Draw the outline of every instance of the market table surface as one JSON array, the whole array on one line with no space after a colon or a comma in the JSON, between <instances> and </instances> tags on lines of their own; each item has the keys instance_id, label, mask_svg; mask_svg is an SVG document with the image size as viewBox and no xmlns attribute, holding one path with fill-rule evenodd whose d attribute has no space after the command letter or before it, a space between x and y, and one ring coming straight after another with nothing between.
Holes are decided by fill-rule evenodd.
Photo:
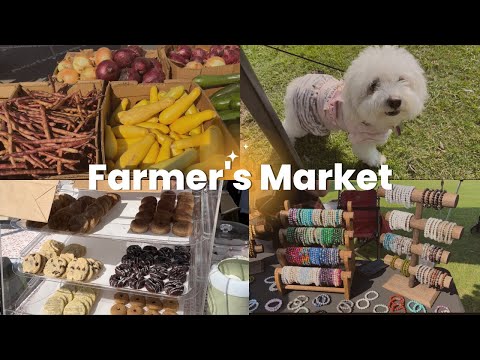
<instances>
[{"instance_id":1,"label":"market table surface","mask_svg":"<svg viewBox=\"0 0 480 360\"><path fill-rule=\"evenodd\" d=\"M276 291L269 291L269 285L264 282L265 278L273 276L275 268L280 266L275 256L273 255L265 259L265 272L253 275L254 280L250 285L250 299L256 299L259 303L259 307L251 314L272 314L265 310L265 305L269 300L277 298L282 300L282 305L276 313L293 313L295 312L287 309L287 304L301 294L309 297L309 301L304 306L308 308L311 314L317 313L323 310L329 313L338 313L336 307L339 302L344 299L344 294L328 293L332 300L330 304L316 308L311 301L322 292L304 291L290 291L283 295ZM378 304L388 305L389 297L395 294L381 287L393 274L399 274L399 272L388 268L383 269L376 273L370 276L365 276L359 271L362 265L368 262L357 261L357 265L351 290L352 295L351 300L354 302L364 297L366 292L373 290L379 293L378 298L370 302L370 306L364 310L360 310L355 306L353 313L373 313L373 307ZM442 291L430 310L427 307L427 312L433 312L438 305L443 305L448 307L452 313L463 313L464 309L454 284L453 283L450 293ZM270 242L256 240L267 247ZM406 303L411 299L406 298ZM364 301L360 305L365 306Z\"/></svg>"}]
</instances>

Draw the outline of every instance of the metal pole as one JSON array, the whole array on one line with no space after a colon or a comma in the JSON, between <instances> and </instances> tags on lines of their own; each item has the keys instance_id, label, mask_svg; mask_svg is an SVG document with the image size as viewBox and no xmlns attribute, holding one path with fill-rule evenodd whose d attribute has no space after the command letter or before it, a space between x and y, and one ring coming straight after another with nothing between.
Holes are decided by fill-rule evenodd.
<instances>
[{"instance_id":1,"label":"metal pole","mask_svg":"<svg viewBox=\"0 0 480 360\"><path fill-rule=\"evenodd\" d=\"M456 194L460 193L459 192L460 187L463 181L463 179L461 179L461 181L460 179L456 190ZM453 209L454 208L450 208L448 212L447 216L445 220L448 221L449 217L450 219L451 212Z\"/></svg>"}]
</instances>

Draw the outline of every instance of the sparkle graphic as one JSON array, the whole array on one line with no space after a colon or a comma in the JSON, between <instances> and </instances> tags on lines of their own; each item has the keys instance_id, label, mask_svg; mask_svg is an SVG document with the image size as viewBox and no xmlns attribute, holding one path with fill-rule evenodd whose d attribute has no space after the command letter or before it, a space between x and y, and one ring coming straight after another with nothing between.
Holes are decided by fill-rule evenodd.
<instances>
[{"instance_id":1,"label":"sparkle graphic","mask_svg":"<svg viewBox=\"0 0 480 360\"><path fill-rule=\"evenodd\" d=\"M245 150L249 147L247 144L243 144L245 145L243 146Z\"/></svg>"},{"instance_id":2,"label":"sparkle graphic","mask_svg":"<svg viewBox=\"0 0 480 360\"><path fill-rule=\"evenodd\" d=\"M228 156L226 156L232 160L232 162L233 162L235 158L240 157L238 156L232 151L232 153Z\"/></svg>"}]
</instances>

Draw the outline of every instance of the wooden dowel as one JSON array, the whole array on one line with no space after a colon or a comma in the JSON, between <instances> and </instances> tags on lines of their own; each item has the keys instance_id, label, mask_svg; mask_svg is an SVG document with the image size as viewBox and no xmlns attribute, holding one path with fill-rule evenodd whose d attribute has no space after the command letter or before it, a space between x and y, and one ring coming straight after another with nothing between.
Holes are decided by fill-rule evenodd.
<instances>
[{"instance_id":1,"label":"wooden dowel","mask_svg":"<svg viewBox=\"0 0 480 360\"><path fill-rule=\"evenodd\" d=\"M254 248L255 253L263 253L264 251L264 246L260 244L259 245L255 245Z\"/></svg>"},{"instance_id":2,"label":"wooden dowel","mask_svg":"<svg viewBox=\"0 0 480 360\"><path fill-rule=\"evenodd\" d=\"M453 278L450 276L446 276L445 280L444 281L445 288L450 288ZM390 266L391 263L394 257L390 255L386 255L384 258L384 262L385 264ZM402 263L403 265L403 260L399 258L398 258L393 265L394 265L395 269L401 269ZM411 266L409 267L409 271L410 275L416 275L418 269L418 265L416 266Z\"/></svg>"},{"instance_id":3,"label":"wooden dowel","mask_svg":"<svg viewBox=\"0 0 480 360\"><path fill-rule=\"evenodd\" d=\"M411 252L414 254L421 256L423 248L423 244L419 243L417 244L412 244L411 248ZM440 259L440 263L447 264L451 253L448 251L444 250ZM382 245L385 237L385 234L381 234L380 239L380 243L381 241Z\"/></svg>"},{"instance_id":4,"label":"wooden dowel","mask_svg":"<svg viewBox=\"0 0 480 360\"><path fill-rule=\"evenodd\" d=\"M288 210L281 210L279 214L280 220L281 222L283 227L287 227L289 226L288 219ZM343 219L346 223L349 222L354 219L354 212L344 211L343 214Z\"/></svg>"},{"instance_id":5,"label":"wooden dowel","mask_svg":"<svg viewBox=\"0 0 480 360\"><path fill-rule=\"evenodd\" d=\"M288 262L287 262L285 254L286 254L286 249L284 248L278 248L276 252L277 259L279 263L283 266L289 266ZM348 250L340 250L339 252L339 256L341 260L341 263L347 264L349 259L353 258L352 257L353 252Z\"/></svg>"},{"instance_id":6,"label":"wooden dowel","mask_svg":"<svg viewBox=\"0 0 480 360\"><path fill-rule=\"evenodd\" d=\"M459 196L458 194L448 192L443 195L442 204L443 207L453 208L457 207ZM414 189L411 195L411 201L414 202L421 202L422 200L423 188L422 190L416 189ZM381 187L380 186L377 190L377 195L381 197L385 197L385 191L386 190Z\"/></svg>"},{"instance_id":7,"label":"wooden dowel","mask_svg":"<svg viewBox=\"0 0 480 360\"><path fill-rule=\"evenodd\" d=\"M412 217L410 221L410 227L414 229L422 230L422 232L425 228L425 224L426 226L427 219L416 219ZM457 240L461 238L463 234L464 227L457 225L453 228L452 237L452 238ZM389 210L385 215L385 220L389 221L391 213Z\"/></svg>"}]
</instances>

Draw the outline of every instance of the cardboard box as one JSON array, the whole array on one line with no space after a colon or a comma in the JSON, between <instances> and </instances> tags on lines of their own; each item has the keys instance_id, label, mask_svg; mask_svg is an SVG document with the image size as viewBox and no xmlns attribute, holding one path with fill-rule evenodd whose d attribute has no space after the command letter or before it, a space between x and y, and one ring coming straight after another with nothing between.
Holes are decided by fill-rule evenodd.
<instances>
[{"instance_id":1,"label":"cardboard box","mask_svg":"<svg viewBox=\"0 0 480 360\"><path fill-rule=\"evenodd\" d=\"M179 45L167 45L158 49L159 54L159 58L163 58L167 62L168 62L171 69L171 79L180 79L191 80L199 75L215 75L236 74L240 74L240 63L227 65L223 66L213 67L204 67L201 69L192 69L182 68L176 65L168 59L167 54L172 50ZM188 45L194 48L195 47L200 47L208 51L212 45Z\"/></svg>"},{"instance_id":2,"label":"cardboard box","mask_svg":"<svg viewBox=\"0 0 480 360\"><path fill-rule=\"evenodd\" d=\"M156 85L159 91L166 91L175 86L183 85L188 92L199 86L189 81L175 81L171 80L166 83L158 84L138 84L135 82L110 82L107 87L104 100L101 117L101 139L102 157L103 163L105 163L104 140L104 134L105 124L108 124L111 114L120 103L122 98L128 98L133 105L140 100L149 98L151 85ZM233 151L239 155L239 146L230 133L221 119L217 115L214 119L204 123L204 129L211 125L217 125L222 131L224 139L225 155L229 154ZM202 93L195 103L199 111L207 110L207 109L215 111L213 106L203 90ZM238 167L239 159L236 159L233 165Z\"/></svg>"},{"instance_id":3,"label":"cardboard box","mask_svg":"<svg viewBox=\"0 0 480 360\"><path fill-rule=\"evenodd\" d=\"M164 58L162 60L158 55L158 49L146 49L145 58L154 58L158 59L162 67L166 77L166 79L169 79L169 75L171 71L170 68L170 64L168 60ZM67 52L64 59L71 60L77 55L81 53L85 54L89 58L94 56L96 50L90 49L86 49L80 52ZM55 77L58 73L57 66L54 70L53 74Z\"/></svg>"},{"instance_id":4,"label":"cardboard box","mask_svg":"<svg viewBox=\"0 0 480 360\"><path fill-rule=\"evenodd\" d=\"M12 98L17 93L19 84L14 83L11 83L7 84L0 84L0 103L4 101Z\"/></svg>"},{"instance_id":5,"label":"cardboard box","mask_svg":"<svg viewBox=\"0 0 480 360\"><path fill-rule=\"evenodd\" d=\"M53 84L49 82L24 82L16 84L17 88L11 98L19 97L23 89L40 91L44 91L50 93L57 91L65 85L60 83ZM80 81L76 84L70 87L67 93L71 93L79 90L81 94L85 94L94 89L100 90L103 94L105 86L105 82L101 80L96 80L92 81ZM95 138L96 154L96 164L100 163L101 159L100 146L100 114L95 117L95 128L98 136ZM65 179L88 178L88 170L83 173L48 176L39 176L39 178L46 179ZM103 99L100 99L98 105L98 110L102 110Z\"/></svg>"}]
</instances>

